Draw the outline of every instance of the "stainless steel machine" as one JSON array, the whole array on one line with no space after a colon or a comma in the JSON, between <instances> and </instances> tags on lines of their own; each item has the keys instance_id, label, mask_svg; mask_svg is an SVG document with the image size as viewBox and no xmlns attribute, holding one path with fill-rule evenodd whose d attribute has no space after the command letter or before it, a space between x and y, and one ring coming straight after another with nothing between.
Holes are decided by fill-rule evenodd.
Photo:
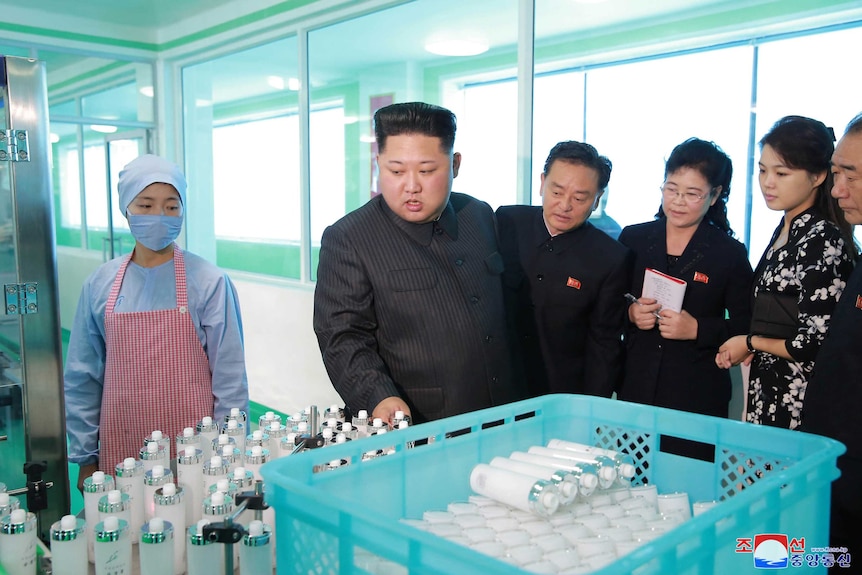
<instances>
[{"instance_id":1,"label":"stainless steel machine","mask_svg":"<svg viewBox=\"0 0 862 575\"><path fill-rule=\"evenodd\" d=\"M0 56L0 285L3 291L3 310L0 314L0 481L11 491L21 490L21 503L39 516L39 535L46 540L52 523L68 512L70 505L62 378L62 354L50 160L50 150L45 65L35 59Z\"/></svg>"}]
</instances>

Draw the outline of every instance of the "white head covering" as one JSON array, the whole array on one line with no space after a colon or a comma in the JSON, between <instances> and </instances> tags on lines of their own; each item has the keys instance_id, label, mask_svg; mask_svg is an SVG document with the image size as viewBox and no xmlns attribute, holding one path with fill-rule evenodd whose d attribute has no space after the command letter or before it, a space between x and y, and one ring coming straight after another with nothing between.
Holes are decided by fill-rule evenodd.
<instances>
[{"instance_id":1,"label":"white head covering","mask_svg":"<svg viewBox=\"0 0 862 575\"><path fill-rule=\"evenodd\" d=\"M172 185L179 194L181 202L185 207L185 199L187 184L185 177L177 165L161 157L149 153L138 157L125 166L119 175L118 187L120 211L125 214L128 206L141 191L151 184L156 183L163 183Z\"/></svg>"}]
</instances>

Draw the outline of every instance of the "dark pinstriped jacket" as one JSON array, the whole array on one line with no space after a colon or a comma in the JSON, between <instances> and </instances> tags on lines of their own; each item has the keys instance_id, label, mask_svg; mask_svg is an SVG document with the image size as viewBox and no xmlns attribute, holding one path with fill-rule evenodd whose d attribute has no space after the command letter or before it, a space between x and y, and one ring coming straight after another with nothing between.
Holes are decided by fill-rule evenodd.
<instances>
[{"instance_id":1,"label":"dark pinstriped jacket","mask_svg":"<svg viewBox=\"0 0 862 575\"><path fill-rule=\"evenodd\" d=\"M416 224L405 221L391 211L379 195L326 229L322 238L314 302L314 328L327 372L337 392L354 413L362 408L371 411L384 397L399 396L409 404L415 422L437 419L520 399L513 386L501 282L502 260L498 253L493 212L488 205L464 194L452 193L448 204L437 223Z\"/></svg>"}]
</instances>

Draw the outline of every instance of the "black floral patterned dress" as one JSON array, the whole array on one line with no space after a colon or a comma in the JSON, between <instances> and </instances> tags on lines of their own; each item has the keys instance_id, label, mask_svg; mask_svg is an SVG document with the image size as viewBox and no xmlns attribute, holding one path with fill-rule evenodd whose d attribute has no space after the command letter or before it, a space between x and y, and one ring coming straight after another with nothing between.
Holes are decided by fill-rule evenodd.
<instances>
[{"instance_id":1,"label":"black floral patterned dress","mask_svg":"<svg viewBox=\"0 0 862 575\"><path fill-rule=\"evenodd\" d=\"M782 228L783 222L776 230L766 251L756 269L753 291L755 299L762 292L798 296L798 330L795 338L785 340L786 349L794 361L789 361L769 353L757 352L751 364L748 392L747 422L794 429L799 426L807 384L814 366L814 359L828 329L832 313L853 268L852 248L842 238L839 228L829 221L814 207L794 217L791 223L787 242L776 249L772 248Z\"/></svg>"}]
</instances>

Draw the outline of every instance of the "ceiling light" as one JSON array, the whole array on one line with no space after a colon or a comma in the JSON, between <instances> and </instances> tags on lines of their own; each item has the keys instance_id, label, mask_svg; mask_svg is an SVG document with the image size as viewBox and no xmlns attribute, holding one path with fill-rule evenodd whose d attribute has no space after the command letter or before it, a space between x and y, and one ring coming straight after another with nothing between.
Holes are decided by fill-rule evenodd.
<instances>
[{"instance_id":1,"label":"ceiling light","mask_svg":"<svg viewBox=\"0 0 862 575\"><path fill-rule=\"evenodd\" d=\"M289 78L287 84L288 89L292 91L299 91L301 85L299 79L297 78Z\"/></svg>"},{"instance_id":2,"label":"ceiling light","mask_svg":"<svg viewBox=\"0 0 862 575\"><path fill-rule=\"evenodd\" d=\"M56 144L60 141L60 137L59 135L54 133L50 133L50 141L52 144Z\"/></svg>"},{"instance_id":3,"label":"ceiling light","mask_svg":"<svg viewBox=\"0 0 862 575\"><path fill-rule=\"evenodd\" d=\"M358 116L352 115L345 115L343 118L343 123L347 125L357 123L359 120Z\"/></svg>"},{"instance_id":4,"label":"ceiling light","mask_svg":"<svg viewBox=\"0 0 862 575\"><path fill-rule=\"evenodd\" d=\"M198 107L207 107L212 106L212 101L210 100L204 99L200 98L202 99L196 99L195 102L195 106Z\"/></svg>"},{"instance_id":5,"label":"ceiling light","mask_svg":"<svg viewBox=\"0 0 862 575\"><path fill-rule=\"evenodd\" d=\"M267 83L272 87L278 90L283 90L285 87L285 82L283 78L279 76L267 76Z\"/></svg>"},{"instance_id":6,"label":"ceiling light","mask_svg":"<svg viewBox=\"0 0 862 575\"><path fill-rule=\"evenodd\" d=\"M149 86L144 86L139 89L139 92L143 95L150 98L154 97L154 89L152 85L147 85Z\"/></svg>"},{"instance_id":7,"label":"ceiling light","mask_svg":"<svg viewBox=\"0 0 862 575\"><path fill-rule=\"evenodd\" d=\"M373 143L376 141L374 136L370 135L363 135L359 137L360 142L367 143Z\"/></svg>"},{"instance_id":8,"label":"ceiling light","mask_svg":"<svg viewBox=\"0 0 862 575\"><path fill-rule=\"evenodd\" d=\"M117 126L105 125L89 125L90 129L96 132L111 134L117 132L118 129Z\"/></svg>"},{"instance_id":9,"label":"ceiling light","mask_svg":"<svg viewBox=\"0 0 862 575\"><path fill-rule=\"evenodd\" d=\"M487 51L489 47L487 43L479 41L467 40L448 40L444 41L436 41L425 43L425 50L434 54L445 56L473 56L481 54Z\"/></svg>"}]
</instances>

